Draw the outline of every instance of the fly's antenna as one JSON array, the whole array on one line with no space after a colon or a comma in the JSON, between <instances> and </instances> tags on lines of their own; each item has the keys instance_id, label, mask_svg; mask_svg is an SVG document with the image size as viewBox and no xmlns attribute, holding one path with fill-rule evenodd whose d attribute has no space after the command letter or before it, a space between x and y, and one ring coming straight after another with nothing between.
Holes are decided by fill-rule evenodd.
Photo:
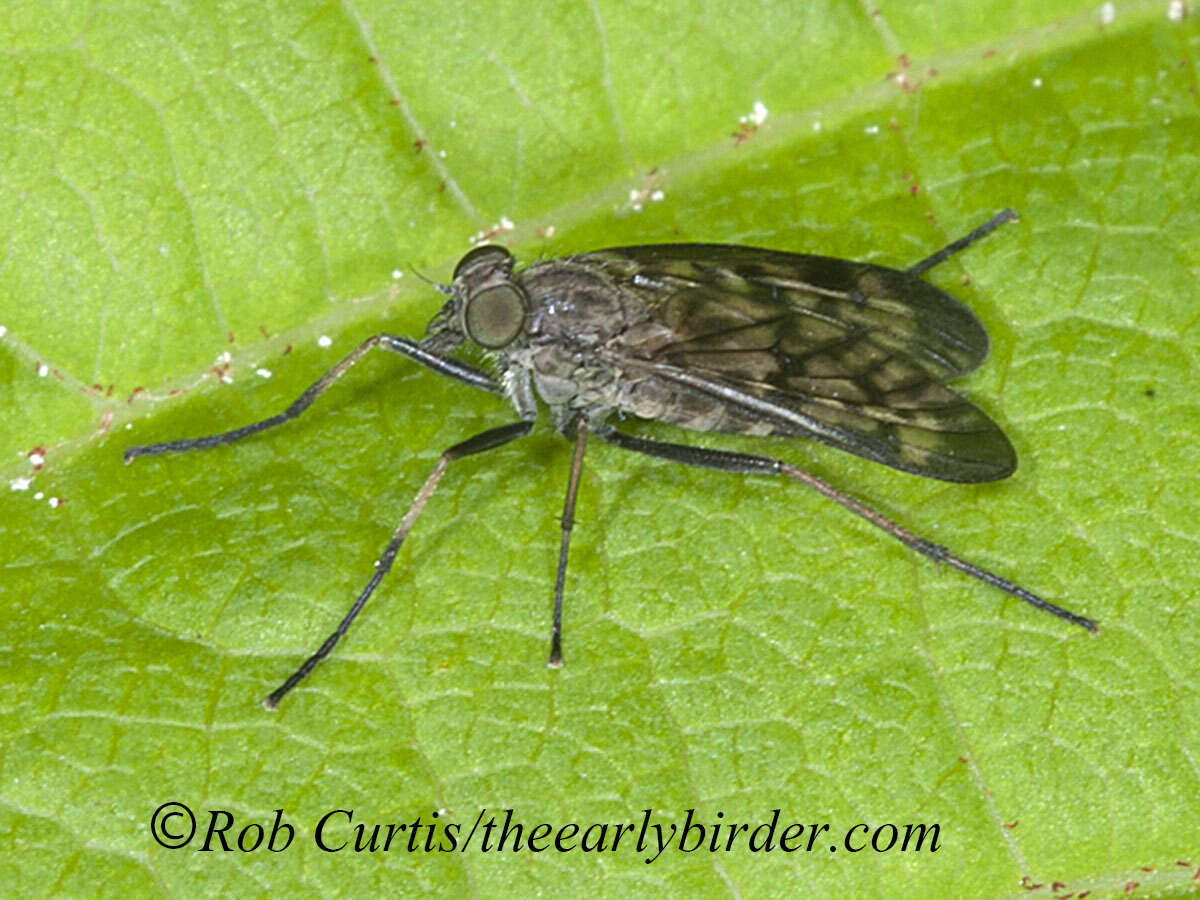
<instances>
[{"instance_id":1,"label":"fly's antenna","mask_svg":"<svg viewBox=\"0 0 1200 900\"><path fill-rule=\"evenodd\" d=\"M446 296L452 295L452 286L440 283L431 279L423 274L410 264L410 268L417 277L432 287L440 293Z\"/></svg>"}]
</instances>

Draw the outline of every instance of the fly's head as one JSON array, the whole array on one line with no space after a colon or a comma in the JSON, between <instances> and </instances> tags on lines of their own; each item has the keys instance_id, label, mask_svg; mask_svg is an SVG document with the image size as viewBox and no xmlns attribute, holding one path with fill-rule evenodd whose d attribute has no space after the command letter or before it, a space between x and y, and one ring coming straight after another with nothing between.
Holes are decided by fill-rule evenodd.
<instances>
[{"instance_id":1,"label":"fly's head","mask_svg":"<svg viewBox=\"0 0 1200 900\"><path fill-rule=\"evenodd\" d=\"M425 344L440 349L456 346L465 338L487 350L502 352L525 334L530 306L527 294L512 277L514 259L507 249L490 244L472 249L456 265L452 284L444 291L450 298L428 326Z\"/></svg>"},{"instance_id":2,"label":"fly's head","mask_svg":"<svg viewBox=\"0 0 1200 900\"><path fill-rule=\"evenodd\" d=\"M499 351L509 346L526 332L530 303L522 287L512 278L514 259L507 249L492 244L474 248L461 259L455 270L452 288L460 303L458 324L462 334L485 349Z\"/></svg>"}]
</instances>

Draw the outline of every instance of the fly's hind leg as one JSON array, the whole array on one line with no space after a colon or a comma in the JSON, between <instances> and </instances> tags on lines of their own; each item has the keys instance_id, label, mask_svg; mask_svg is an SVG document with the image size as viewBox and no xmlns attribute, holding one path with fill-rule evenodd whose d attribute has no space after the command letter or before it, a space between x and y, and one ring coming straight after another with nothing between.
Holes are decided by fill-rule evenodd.
<instances>
[{"instance_id":1,"label":"fly's hind leg","mask_svg":"<svg viewBox=\"0 0 1200 900\"><path fill-rule=\"evenodd\" d=\"M925 539L906 529L877 511L813 474L775 458L650 440L623 433L611 428L595 431L603 440L625 449L670 461L732 473L768 475L784 475L798 481L876 526L911 549L937 562L945 564L1054 616L1093 632L1098 630L1097 622L1052 603L1009 580L953 554L946 548Z\"/></svg>"},{"instance_id":2,"label":"fly's hind leg","mask_svg":"<svg viewBox=\"0 0 1200 900\"><path fill-rule=\"evenodd\" d=\"M1016 212L1010 208L1006 208L991 219L968 234L949 244L940 250L905 270L915 277L919 276L959 252L985 237L1005 223L1017 220L1018 216Z\"/></svg>"}]
</instances>

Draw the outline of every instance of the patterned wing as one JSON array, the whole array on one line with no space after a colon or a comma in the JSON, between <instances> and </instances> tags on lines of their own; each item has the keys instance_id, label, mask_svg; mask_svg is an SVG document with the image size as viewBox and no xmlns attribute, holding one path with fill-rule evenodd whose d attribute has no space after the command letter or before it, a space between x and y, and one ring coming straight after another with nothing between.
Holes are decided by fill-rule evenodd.
<instances>
[{"instance_id":1,"label":"patterned wing","mask_svg":"<svg viewBox=\"0 0 1200 900\"><path fill-rule=\"evenodd\" d=\"M988 334L973 313L950 295L903 271L837 259L736 246L684 244L616 248L575 256L575 261L599 266L614 284L638 297L650 318L627 332L618 350L626 367L639 373L640 407L654 418L698 430L806 436L904 471L949 481L976 482L1004 478L1016 468L1015 451L995 422L943 382L975 369L988 354Z\"/></svg>"}]
</instances>

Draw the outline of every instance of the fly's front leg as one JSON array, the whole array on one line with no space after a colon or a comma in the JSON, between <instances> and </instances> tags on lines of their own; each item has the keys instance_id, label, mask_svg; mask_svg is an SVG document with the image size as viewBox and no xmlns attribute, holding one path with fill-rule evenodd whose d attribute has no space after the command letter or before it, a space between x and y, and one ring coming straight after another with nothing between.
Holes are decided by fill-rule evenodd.
<instances>
[{"instance_id":1,"label":"fly's front leg","mask_svg":"<svg viewBox=\"0 0 1200 900\"><path fill-rule=\"evenodd\" d=\"M125 450L123 460L127 464L137 457L210 448L234 442L293 420L307 410L317 398L373 348L379 347L399 353L433 370L473 387L499 394L503 390L487 373L460 361L440 355L407 338L388 334L378 334L363 342L317 380L283 412L254 423L233 430L191 439L184 439L129 447Z\"/></svg>"}]
</instances>

